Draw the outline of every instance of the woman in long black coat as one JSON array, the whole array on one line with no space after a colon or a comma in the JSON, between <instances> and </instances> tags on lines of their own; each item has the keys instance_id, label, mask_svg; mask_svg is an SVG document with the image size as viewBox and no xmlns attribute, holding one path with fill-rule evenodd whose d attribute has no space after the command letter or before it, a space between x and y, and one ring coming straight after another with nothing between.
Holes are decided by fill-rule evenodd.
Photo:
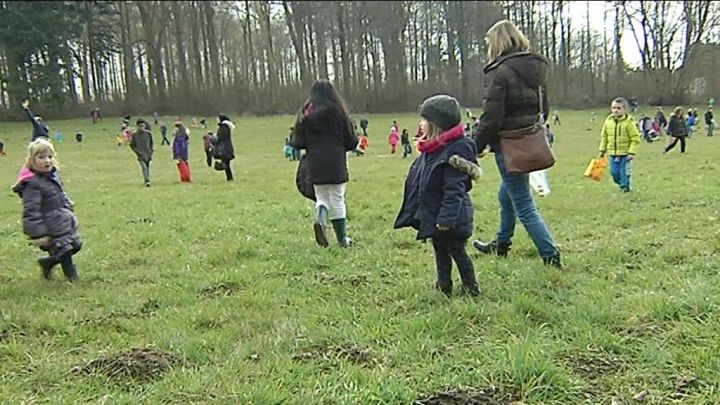
<instances>
[{"instance_id":1,"label":"woman in long black coat","mask_svg":"<svg viewBox=\"0 0 720 405\"><path fill-rule=\"evenodd\" d=\"M232 132L235 128L235 126L227 115L219 114L218 117L217 142L213 150L214 158L221 160L226 176L226 181L233 181L234 178L231 166L231 161L235 159L233 142L232 141Z\"/></svg>"}]
</instances>

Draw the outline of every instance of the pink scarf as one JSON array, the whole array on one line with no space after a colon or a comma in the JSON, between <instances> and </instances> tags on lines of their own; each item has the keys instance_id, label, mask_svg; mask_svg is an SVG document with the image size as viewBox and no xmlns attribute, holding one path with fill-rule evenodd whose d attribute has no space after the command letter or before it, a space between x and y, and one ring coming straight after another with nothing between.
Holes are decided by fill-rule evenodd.
<instances>
[{"instance_id":1,"label":"pink scarf","mask_svg":"<svg viewBox=\"0 0 720 405\"><path fill-rule=\"evenodd\" d=\"M418 140L418 148L421 153L430 154L434 153L440 150L450 142L456 139L464 136L464 125L461 123L455 127L447 130L431 140L427 140L425 134Z\"/></svg>"}]
</instances>

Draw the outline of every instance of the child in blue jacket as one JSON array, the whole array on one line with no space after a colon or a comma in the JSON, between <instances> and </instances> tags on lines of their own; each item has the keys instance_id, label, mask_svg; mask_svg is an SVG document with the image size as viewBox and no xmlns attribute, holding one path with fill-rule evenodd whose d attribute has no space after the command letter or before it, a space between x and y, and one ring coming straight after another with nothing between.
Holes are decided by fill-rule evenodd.
<instances>
[{"instance_id":1,"label":"child in blue jacket","mask_svg":"<svg viewBox=\"0 0 720 405\"><path fill-rule=\"evenodd\" d=\"M460 106L455 98L445 95L436 95L425 100L420 108L422 135L418 145L421 155L413 162L406 179L402 206L394 225L395 229L409 226L418 230L417 239L432 239L436 262L437 276L436 287L448 296L452 294L453 283L451 273L453 259L460 274L464 292L476 297L480 292L476 279L472 261L466 250L466 244L473 231L473 206L469 194L472 187L471 175L452 166L449 161L454 155L476 164L476 148L474 143L464 135L464 126L461 121Z\"/></svg>"}]
</instances>

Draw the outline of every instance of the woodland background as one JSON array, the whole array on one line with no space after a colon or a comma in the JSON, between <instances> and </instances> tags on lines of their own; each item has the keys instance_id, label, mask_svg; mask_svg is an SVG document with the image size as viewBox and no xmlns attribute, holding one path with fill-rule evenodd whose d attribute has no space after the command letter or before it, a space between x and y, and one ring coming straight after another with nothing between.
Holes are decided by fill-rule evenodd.
<instances>
[{"instance_id":1,"label":"woodland background","mask_svg":"<svg viewBox=\"0 0 720 405\"><path fill-rule=\"evenodd\" d=\"M99 106L105 116L132 113L188 114L272 114L294 112L306 98L310 84L318 77L331 78L354 111L387 112L414 110L421 99L434 92L450 92L466 106L481 106L483 97L484 36L488 28L502 17L512 19L528 36L534 49L545 55L551 63L548 93L554 106L577 108L605 105L614 96L636 97L643 104L669 105L703 101L718 90L720 75L715 67L720 63L720 2L605 1L603 19L607 29L600 33L591 27L589 10L581 20L569 13L569 1L428 2L412 1L352 1L320 2L244 0L231 2L209 1L0 1L0 118L21 118L20 100L28 98L45 117L77 116ZM626 66L619 41L630 32L643 59L638 67Z\"/></svg>"}]
</instances>

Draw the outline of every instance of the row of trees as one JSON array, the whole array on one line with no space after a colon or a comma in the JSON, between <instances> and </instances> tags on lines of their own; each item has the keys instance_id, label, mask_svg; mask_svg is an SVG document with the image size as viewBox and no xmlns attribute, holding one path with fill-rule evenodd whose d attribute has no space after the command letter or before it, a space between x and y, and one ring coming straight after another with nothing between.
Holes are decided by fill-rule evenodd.
<instances>
[{"instance_id":1,"label":"row of trees","mask_svg":"<svg viewBox=\"0 0 720 405\"><path fill-rule=\"evenodd\" d=\"M687 96L693 74L689 68L698 45L719 42L720 5L714 2L606 1L603 22L614 30L593 31L589 10L581 21L570 14L570 1L504 1L500 2L340 1L331 3L304 1L150 1L0 1L0 56L0 111L16 113L20 100L29 97L49 115L71 115L98 106L110 114L146 112L211 114L220 111L235 113L277 113L294 111L302 102L314 78L330 77L355 111L395 111L413 109L424 96L440 91L457 95L465 105L478 106L482 104L485 51L484 35L489 27L501 18L511 18L528 36L534 47L549 58L551 68L549 93L554 104L596 105L619 93L627 95L628 83L639 90L631 95L653 102L676 102ZM630 31L642 55L641 66L632 69L625 65L620 41Z\"/></svg>"}]
</instances>

